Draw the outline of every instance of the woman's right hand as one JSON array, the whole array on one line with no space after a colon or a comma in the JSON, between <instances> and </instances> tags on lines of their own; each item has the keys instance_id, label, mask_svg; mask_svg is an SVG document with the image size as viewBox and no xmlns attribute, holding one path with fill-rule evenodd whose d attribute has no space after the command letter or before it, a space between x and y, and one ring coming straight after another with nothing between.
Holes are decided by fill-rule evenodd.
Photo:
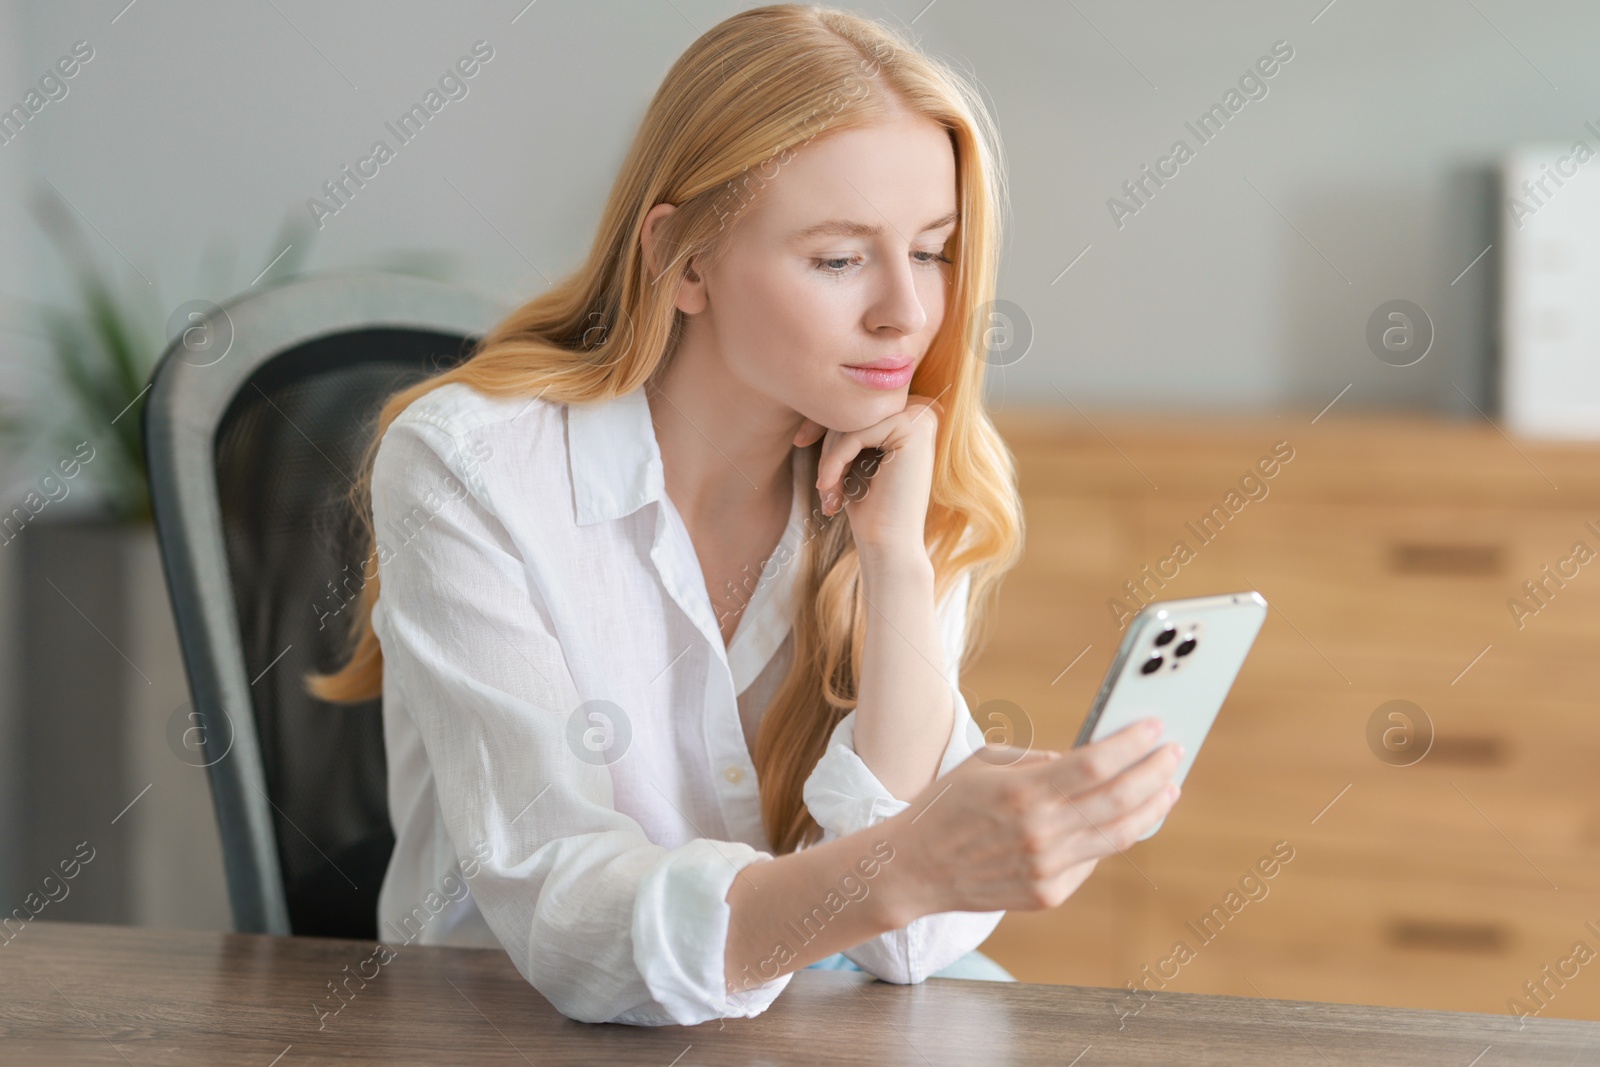
<instances>
[{"instance_id":1,"label":"woman's right hand","mask_svg":"<svg viewBox=\"0 0 1600 1067\"><path fill-rule=\"evenodd\" d=\"M1181 758L1176 742L1158 746L1159 733L1147 729L1159 719L1140 720L1100 740L1065 752L988 746L927 787L911 801L909 808L884 822L900 855L894 909L904 923L924 915L953 911L1034 910L1058 906L1082 884L1101 857L1128 847L1169 812L1180 789L1169 781Z\"/></svg>"}]
</instances>

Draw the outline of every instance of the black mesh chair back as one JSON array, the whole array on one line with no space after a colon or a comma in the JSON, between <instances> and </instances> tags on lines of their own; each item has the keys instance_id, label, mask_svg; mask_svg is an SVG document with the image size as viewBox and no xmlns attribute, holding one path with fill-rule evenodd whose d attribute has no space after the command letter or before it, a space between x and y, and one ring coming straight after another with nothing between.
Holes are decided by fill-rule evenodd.
<instances>
[{"instance_id":1,"label":"black mesh chair back","mask_svg":"<svg viewBox=\"0 0 1600 1067\"><path fill-rule=\"evenodd\" d=\"M378 890L394 843L387 808L380 700L352 706L324 703L304 691L304 673L336 667L363 583L376 569L357 541L348 499L380 407L389 394L461 360L504 310L484 296L414 277L360 274L308 278L244 297L201 317L169 347L153 374L143 423L153 511L193 704L173 725L210 777L235 924L238 931L374 938Z\"/></svg>"}]
</instances>

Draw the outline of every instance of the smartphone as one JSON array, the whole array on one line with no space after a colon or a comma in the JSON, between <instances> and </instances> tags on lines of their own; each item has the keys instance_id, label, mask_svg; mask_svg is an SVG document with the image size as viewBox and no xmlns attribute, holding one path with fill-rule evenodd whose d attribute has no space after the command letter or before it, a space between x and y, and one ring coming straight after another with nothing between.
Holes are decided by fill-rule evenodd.
<instances>
[{"instance_id":1,"label":"smartphone","mask_svg":"<svg viewBox=\"0 0 1600 1067\"><path fill-rule=\"evenodd\" d=\"M1245 592L1153 602L1144 606L1130 621L1116 655L1073 746L1078 747L1103 738L1143 718L1158 717L1166 724L1155 748L1176 740L1186 750L1170 781L1181 784L1192 765L1266 617L1268 604L1258 592ZM1164 822L1164 818L1139 839L1152 837Z\"/></svg>"}]
</instances>

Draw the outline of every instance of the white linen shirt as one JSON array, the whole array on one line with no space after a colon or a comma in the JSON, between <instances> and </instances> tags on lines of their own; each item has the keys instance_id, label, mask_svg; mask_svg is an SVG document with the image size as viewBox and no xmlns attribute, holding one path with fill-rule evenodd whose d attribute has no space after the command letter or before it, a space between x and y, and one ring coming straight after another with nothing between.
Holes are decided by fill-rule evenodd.
<instances>
[{"instance_id":1,"label":"white linen shirt","mask_svg":"<svg viewBox=\"0 0 1600 1067\"><path fill-rule=\"evenodd\" d=\"M757 584L731 641L725 647L691 538L665 490L662 461L643 388L602 403L569 405L539 399L495 400L462 383L447 383L416 399L387 429L375 459L371 492L381 585L371 620L383 652L383 713L390 813L397 840L379 897L380 937L388 943L502 946L525 978L563 1014L580 1021L662 1025L761 1014L787 985L791 973L727 994L724 975L729 887L742 867L774 856L762 826L750 741L789 659L792 591L815 480L795 449L795 498L780 546ZM1004 913L999 911L933 914L844 951L861 968L889 982L917 983L983 943ZM839 723L802 793L828 841L875 824L909 806L889 794L853 749L854 710ZM969 579L964 577L939 607L941 639L957 710L938 775L944 775L984 743L956 682Z\"/></svg>"}]
</instances>

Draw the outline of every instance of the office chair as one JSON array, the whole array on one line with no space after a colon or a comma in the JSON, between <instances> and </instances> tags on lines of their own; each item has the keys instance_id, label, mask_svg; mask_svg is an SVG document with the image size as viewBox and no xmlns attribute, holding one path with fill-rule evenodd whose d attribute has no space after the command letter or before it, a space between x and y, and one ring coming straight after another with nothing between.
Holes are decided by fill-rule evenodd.
<instances>
[{"instance_id":1,"label":"office chair","mask_svg":"<svg viewBox=\"0 0 1600 1067\"><path fill-rule=\"evenodd\" d=\"M394 841L388 815L380 700L358 705L328 705L304 691L303 674L336 667L361 583L363 552L352 536L348 495L381 403L389 394L464 358L471 344L504 313L488 298L423 278L349 273L297 280L192 314L192 324L170 344L152 374L142 425L152 507L193 706L173 713L186 762L208 767L235 927L243 932L375 938L377 895Z\"/></svg>"}]
</instances>

